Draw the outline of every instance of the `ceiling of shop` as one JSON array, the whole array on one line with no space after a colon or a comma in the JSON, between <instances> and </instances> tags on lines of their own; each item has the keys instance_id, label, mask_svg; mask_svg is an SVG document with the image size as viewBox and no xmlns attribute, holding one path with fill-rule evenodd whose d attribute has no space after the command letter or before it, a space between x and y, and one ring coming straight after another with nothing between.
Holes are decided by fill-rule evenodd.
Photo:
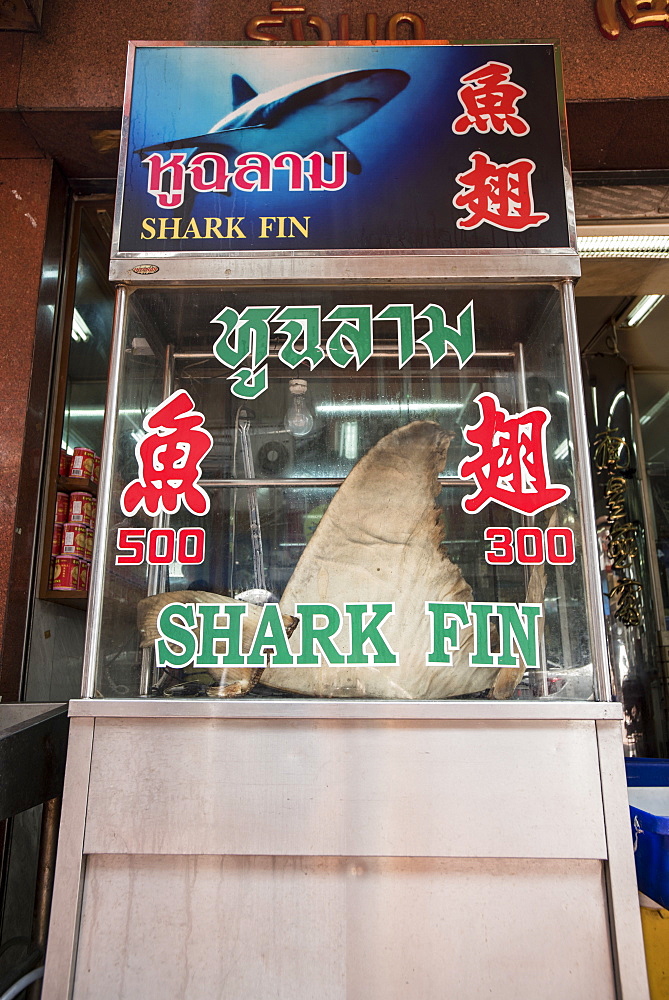
<instances>
[{"instance_id":1,"label":"ceiling of shop","mask_svg":"<svg viewBox=\"0 0 669 1000\"><path fill-rule=\"evenodd\" d=\"M656 293L666 294L667 298L658 305L641 324L633 328L617 327L617 348L629 364L639 368L669 368L669 260L582 259L582 277L576 287L579 338L582 348L592 351L610 352L613 343L609 340L612 330L611 323L619 317L634 297Z\"/></svg>"}]
</instances>

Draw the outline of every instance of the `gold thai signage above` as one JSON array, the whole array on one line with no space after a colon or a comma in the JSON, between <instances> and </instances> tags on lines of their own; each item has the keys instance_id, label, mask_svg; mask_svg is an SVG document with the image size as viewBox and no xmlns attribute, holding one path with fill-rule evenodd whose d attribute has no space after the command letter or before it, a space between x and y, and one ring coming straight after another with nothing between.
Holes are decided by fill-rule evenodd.
<instances>
[{"instance_id":1,"label":"gold thai signage above","mask_svg":"<svg viewBox=\"0 0 669 1000\"><path fill-rule=\"evenodd\" d=\"M318 15L308 14L306 5L283 3L279 0L272 0L269 13L251 18L245 26L245 35L248 39L267 42L287 40L301 41L308 40L329 41L333 39L347 41L356 36L352 32L348 13L339 13L336 17L336 24L334 30L331 22ZM385 39L392 41L397 40L400 26L409 26L409 36L419 41L426 38L425 20L413 12L399 12L392 15L385 26ZM358 37L374 42L384 36L376 13L365 13L364 18L364 33Z\"/></svg>"},{"instance_id":2,"label":"gold thai signage above","mask_svg":"<svg viewBox=\"0 0 669 1000\"><path fill-rule=\"evenodd\" d=\"M669 0L618 0L595 0L595 11L600 28L603 34L607 39L614 40L620 36L621 26L626 23L629 28L633 29L644 27L662 26L669 29Z\"/></svg>"}]
</instances>

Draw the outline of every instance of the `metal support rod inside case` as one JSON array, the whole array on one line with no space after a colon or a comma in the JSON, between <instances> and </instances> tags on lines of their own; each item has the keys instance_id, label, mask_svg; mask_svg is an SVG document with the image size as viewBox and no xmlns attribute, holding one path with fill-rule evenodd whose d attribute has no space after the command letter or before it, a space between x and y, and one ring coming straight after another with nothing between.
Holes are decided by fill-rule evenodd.
<instances>
[{"instance_id":1,"label":"metal support rod inside case","mask_svg":"<svg viewBox=\"0 0 669 1000\"><path fill-rule=\"evenodd\" d=\"M86 629L82 683L82 697L91 698L95 697L96 670L101 630L105 567L109 532L110 508L108 501L111 491L118 412L121 366L123 355L125 324L129 294L125 286L120 286L117 290L114 318L103 435L99 491L100 502L97 515L89 591L89 602Z\"/></svg>"},{"instance_id":2,"label":"metal support rod inside case","mask_svg":"<svg viewBox=\"0 0 669 1000\"><path fill-rule=\"evenodd\" d=\"M142 649L141 654L140 687L140 695L145 696L149 694L153 683L154 649L151 647ZM155 564L148 567L147 591L147 597L169 589L167 585L169 567ZM172 394L174 385L174 372L173 345L166 345L163 367L163 399L167 398ZM169 525L169 515L162 511L153 518L153 526L157 528L163 528Z\"/></svg>"}]
</instances>

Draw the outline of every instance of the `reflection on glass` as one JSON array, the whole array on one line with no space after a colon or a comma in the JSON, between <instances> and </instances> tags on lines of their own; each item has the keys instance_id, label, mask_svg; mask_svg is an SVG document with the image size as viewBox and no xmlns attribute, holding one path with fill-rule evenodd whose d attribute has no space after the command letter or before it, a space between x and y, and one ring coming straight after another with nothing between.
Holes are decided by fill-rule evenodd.
<instances>
[{"instance_id":1,"label":"reflection on glass","mask_svg":"<svg viewBox=\"0 0 669 1000\"><path fill-rule=\"evenodd\" d=\"M75 448L87 448L99 455L101 451L103 425L113 308L112 290L104 270L104 263L108 257L108 246L103 243L104 235L85 209L81 214L80 247L70 337L65 412L61 446L71 455Z\"/></svg>"},{"instance_id":2,"label":"reflection on glass","mask_svg":"<svg viewBox=\"0 0 669 1000\"><path fill-rule=\"evenodd\" d=\"M642 373L636 372L635 379L648 482L652 504L655 530L655 547L663 601L664 627L669 630L669 444L666 431L669 408L669 375L665 372Z\"/></svg>"}]
</instances>

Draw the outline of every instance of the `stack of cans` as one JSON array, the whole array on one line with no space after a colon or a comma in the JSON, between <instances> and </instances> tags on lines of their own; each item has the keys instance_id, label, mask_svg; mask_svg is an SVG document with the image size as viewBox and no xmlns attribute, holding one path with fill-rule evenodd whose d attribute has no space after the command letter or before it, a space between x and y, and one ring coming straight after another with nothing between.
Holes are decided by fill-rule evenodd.
<instances>
[{"instance_id":1,"label":"stack of cans","mask_svg":"<svg viewBox=\"0 0 669 1000\"><path fill-rule=\"evenodd\" d=\"M83 491L70 493L57 492L56 511L52 544L52 589L59 591L86 591L88 587L89 572L93 546L93 530L95 522L97 501L92 494Z\"/></svg>"},{"instance_id":2,"label":"stack of cans","mask_svg":"<svg viewBox=\"0 0 669 1000\"><path fill-rule=\"evenodd\" d=\"M61 449L58 473L60 477L85 479L95 483L99 481L100 458L91 448L75 448L71 457L65 449Z\"/></svg>"}]
</instances>

